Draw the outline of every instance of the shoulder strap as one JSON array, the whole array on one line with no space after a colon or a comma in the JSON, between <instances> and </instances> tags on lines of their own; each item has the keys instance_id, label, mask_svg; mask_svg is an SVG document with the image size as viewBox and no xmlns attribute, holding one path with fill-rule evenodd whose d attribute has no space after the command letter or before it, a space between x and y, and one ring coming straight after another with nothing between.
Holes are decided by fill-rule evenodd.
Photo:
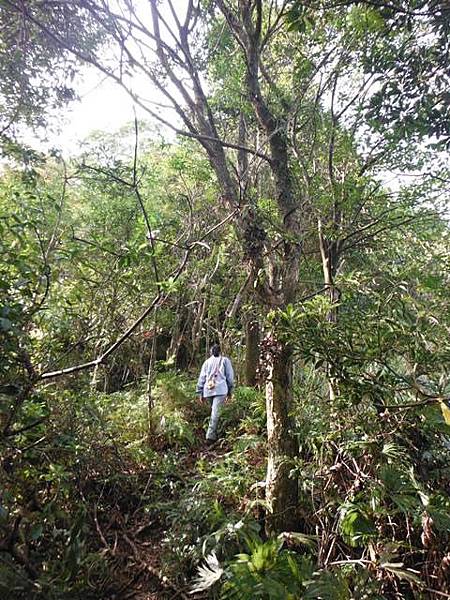
<instances>
[{"instance_id":1,"label":"shoulder strap","mask_svg":"<svg viewBox=\"0 0 450 600\"><path fill-rule=\"evenodd\" d=\"M220 369L223 359L223 357L221 356L212 375L214 378L217 375Z\"/></svg>"}]
</instances>

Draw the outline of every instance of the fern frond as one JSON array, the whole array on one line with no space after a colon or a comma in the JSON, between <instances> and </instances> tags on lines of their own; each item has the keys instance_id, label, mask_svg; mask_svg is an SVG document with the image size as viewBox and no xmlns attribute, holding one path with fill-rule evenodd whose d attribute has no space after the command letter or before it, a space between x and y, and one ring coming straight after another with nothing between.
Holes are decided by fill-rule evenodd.
<instances>
[{"instance_id":1,"label":"fern frond","mask_svg":"<svg viewBox=\"0 0 450 600\"><path fill-rule=\"evenodd\" d=\"M211 587L220 580L224 572L216 556L215 552L213 552L207 556L205 560L206 564L199 566L197 576L194 582L194 586L189 593L193 594L205 591Z\"/></svg>"}]
</instances>

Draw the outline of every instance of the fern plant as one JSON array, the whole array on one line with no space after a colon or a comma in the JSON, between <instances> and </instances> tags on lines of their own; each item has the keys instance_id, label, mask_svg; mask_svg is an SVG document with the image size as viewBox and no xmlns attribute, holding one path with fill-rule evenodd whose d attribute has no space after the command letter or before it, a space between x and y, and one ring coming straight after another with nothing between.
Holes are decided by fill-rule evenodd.
<instances>
[{"instance_id":1,"label":"fern plant","mask_svg":"<svg viewBox=\"0 0 450 600\"><path fill-rule=\"evenodd\" d=\"M225 599L248 600L300 600L305 590L305 585L313 576L313 564L308 556L300 556L289 550L283 549L283 540L277 538L263 542L259 540L248 540L249 552L238 554L225 573L226 579L221 591L221 597Z\"/></svg>"}]
</instances>

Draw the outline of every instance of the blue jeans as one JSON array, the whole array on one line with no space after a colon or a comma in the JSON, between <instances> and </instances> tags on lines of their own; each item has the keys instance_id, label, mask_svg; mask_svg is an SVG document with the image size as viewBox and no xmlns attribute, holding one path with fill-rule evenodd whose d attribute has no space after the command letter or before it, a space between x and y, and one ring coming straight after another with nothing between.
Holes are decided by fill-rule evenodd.
<instances>
[{"instance_id":1,"label":"blue jeans","mask_svg":"<svg viewBox=\"0 0 450 600\"><path fill-rule=\"evenodd\" d=\"M220 414L222 406L226 398L226 395L219 396L214 396L207 399L210 401L211 407L211 413L209 425L205 439L213 441L217 440L217 428Z\"/></svg>"}]
</instances>

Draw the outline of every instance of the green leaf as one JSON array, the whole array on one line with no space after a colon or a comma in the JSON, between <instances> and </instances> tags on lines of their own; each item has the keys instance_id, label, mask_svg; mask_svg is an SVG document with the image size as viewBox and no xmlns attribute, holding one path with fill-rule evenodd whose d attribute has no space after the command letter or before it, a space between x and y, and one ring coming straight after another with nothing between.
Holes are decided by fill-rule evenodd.
<instances>
[{"instance_id":1,"label":"green leaf","mask_svg":"<svg viewBox=\"0 0 450 600\"><path fill-rule=\"evenodd\" d=\"M30 531L30 535L31 539L35 541L41 537L43 533L43 525L39 523L33 525Z\"/></svg>"},{"instance_id":2,"label":"green leaf","mask_svg":"<svg viewBox=\"0 0 450 600\"><path fill-rule=\"evenodd\" d=\"M12 328L12 322L8 319L3 317L1 318L0 319L0 330L6 331L10 331Z\"/></svg>"}]
</instances>

